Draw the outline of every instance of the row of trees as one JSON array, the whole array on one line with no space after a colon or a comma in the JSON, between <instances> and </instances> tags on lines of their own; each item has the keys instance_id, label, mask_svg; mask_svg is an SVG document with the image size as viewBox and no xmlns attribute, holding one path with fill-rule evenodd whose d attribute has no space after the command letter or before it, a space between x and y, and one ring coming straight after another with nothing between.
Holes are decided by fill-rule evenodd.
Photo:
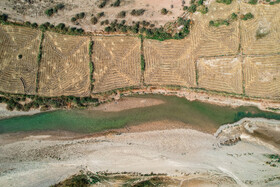
<instances>
[{"instance_id":1,"label":"row of trees","mask_svg":"<svg viewBox=\"0 0 280 187\"><path fill-rule=\"evenodd\" d=\"M59 5L58 3L55 7L47 9L45 12L46 15L50 17L51 16L55 13L59 12L57 11L60 10L64 9L65 5L61 3Z\"/></svg>"},{"instance_id":2,"label":"row of trees","mask_svg":"<svg viewBox=\"0 0 280 187\"><path fill-rule=\"evenodd\" d=\"M25 95L16 95L12 96L5 96L0 97L0 103L6 103L7 105L7 109L11 111L15 110L22 111L28 111L31 109L36 109L40 108L44 109L53 108L61 108L69 106L69 105L73 107L86 107L91 104L98 104L99 100L97 98L85 97L80 98L80 97L69 96L53 97L44 97Z\"/></svg>"},{"instance_id":3,"label":"row of trees","mask_svg":"<svg viewBox=\"0 0 280 187\"><path fill-rule=\"evenodd\" d=\"M109 25L110 26L105 27L105 31L110 33L111 32L122 32L124 33L131 32L135 34L139 33L140 34L144 34L147 38L161 40L172 39L181 39L188 35L189 33L189 29L191 21L190 20L186 20L180 17L177 21L178 26L183 26L183 28L178 32L174 34L164 31L166 30L162 27L158 28L151 28L155 25L149 23L145 21L141 22L137 22L133 24L135 25L129 26L125 24L125 20L124 20L120 23L116 22L118 21L116 20Z\"/></svg>"}]
</instances>

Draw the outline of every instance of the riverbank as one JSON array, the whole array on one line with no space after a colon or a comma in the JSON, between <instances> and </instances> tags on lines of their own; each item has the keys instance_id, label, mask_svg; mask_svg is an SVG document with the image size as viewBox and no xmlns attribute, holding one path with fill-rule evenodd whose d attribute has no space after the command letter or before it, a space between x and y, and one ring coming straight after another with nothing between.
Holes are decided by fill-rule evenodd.
<instances>
[{"instance_id":1,"label":"riverbank","mask_svg":"<svg viewBox=\"0 0 280 187\"><path fill-rule=\"evenodd\" d=\"M137 108L147 107L162 104L165 102L158 99L148 98L144 99L134 98L140 95L157 95L174 96L187 99L189 101L198 101L215 105L222 106L228 106L234 108L245 106L252 106L256 107L261 110L280 114L280 101L267 99L253 98L242 97L237 95L230 95L226 94L200 90L193 90L184 88L178 89L158 88L150 87L146 87L142 89L127 90L121 91L117 91L117 93L108 93L100 95L93 95L100 99L100 105L96 107L94 106L89 106L87 110L93 110L107 112L117 112ZM10 111L6 109L6 104L0 103L0 119L4 119L18 116L31 115L41 113L40 109L32 109L28 112L22 111ZM69 110L65 108L63 109Z\"/></svg>"},{"instance_id":2,"label":"riverbank","mask_svg":"<svg viewBox=\"0 0 280 187\"><path fill-rule=\"evenodd\" d=\"M5 119L18 116L28 115L32 115L37 114L41 112L40 109L31 109L31 110L26 112L24 111L19 111L13 110L15 111L10 111L6 109L6 104L0 103L0 120L3 119Z\"/></svg>"},{"instance_id":3,"label":"riverbank","mask_svg":"<svg viewBox=\"0 0 280 187\"><path fill-rule=\"evenodd\" d=\"M90 107L89 110L96 110L106 112L117 112L130 109L147 107L152 106L163 104L164 102L163 100L152 98L143 98L123 97L125 98L121 98L114 101L102 104L96 107Z\"/></svg>"},{"instance_id":4,"label":"riverbank","mask_svg":"<svg viewBox=\"0 0 280 187\"><path fill-rule=\"evenodd\" d=\"M244 96L221 93L213 91L196 90L184 88L176 89L167 88L147 87L148 88L124 91L120 91L114 98L118 99L120 94L123 96L143 95L150 94L157 95L176 96L181 98L185 98L189 101L198 101L216 105L223 106L229 106L234 108L242 106L254 106L260 109L260 110L272 112L276 113L280 113L280 100L275 100L260 98L249 98ZM110 96L113 97L115 96Z\"/></svg>"},{"instance_id":5,"label":"riverbank","mask_svg":"<svg viewBox=\"0 0 280 187\"><path fill-rule=\"evenodd\" d=\"M98 136L93 135L80 138L59 140L48 133L19 138L17 137L12 141L0 145L0 185L5 186L48 186L57 183L82 170L88 170L94 172L100 171L115 172L165 173L169 176L178 176L187 175L191 179L198 179L204 176L204 179L218 179L222 176L228 178L239 186L275 186L279 185L280 181L277 177L280 173L280 164L275 162L276 166L267 163L273 161L265 155L276 154L280 154L269 147L251 139L241 138L242 140L231 146L223 146L219 144L219 140L213 135L190 129L178 129L174 125L174 129L157 130L151 131L120 133L109 133L104 135ZM157 123L165 123L161 126L170 125L172 128L172 122L159 122ZM0 135L0 139L6 139L4 135ZM279 120L276 124L280 125ZM270 123L269 120L264 123ZM251 123L256 124L253 120Z\"/></svg>"}]
</instances>

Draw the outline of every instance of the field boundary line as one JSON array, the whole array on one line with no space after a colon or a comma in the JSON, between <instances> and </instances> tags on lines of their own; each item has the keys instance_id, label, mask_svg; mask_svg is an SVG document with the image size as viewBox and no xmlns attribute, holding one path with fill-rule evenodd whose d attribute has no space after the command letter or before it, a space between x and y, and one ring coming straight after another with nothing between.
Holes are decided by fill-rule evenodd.
<instances>
[{"instance_id":1,"label":"field boundary line","mask_svg":"<svg viewBox=\"0 0 280 187\"><path fill-rule=\"evenodd\" d=\"M92 58L93 52L93 48L94 42L92 38L93 37L90 37L89 48L89 69L90 73L89 71L90 86L90 92L92 92L94 87L93 82L94 84L94 77L93 79L94 69L94 64Z\"/></svg>"},{"instance_id":2,"label":"field boundary line","mask_svg":"<svg viewBox=\"0 0 280 187\"><path fill-rule=\"evenodd\" d=\"M37 63L38 67L37 70L36 85L36 89L35 91L38 95L39 87L39 83L40 79L39 81L40 73L40 66L42 57L43 49L42 51L43 47L43 42L45 34L43 31L42 31L40 43L39 48L39 52L37 58Z\"/></svg>"}]
</instances>

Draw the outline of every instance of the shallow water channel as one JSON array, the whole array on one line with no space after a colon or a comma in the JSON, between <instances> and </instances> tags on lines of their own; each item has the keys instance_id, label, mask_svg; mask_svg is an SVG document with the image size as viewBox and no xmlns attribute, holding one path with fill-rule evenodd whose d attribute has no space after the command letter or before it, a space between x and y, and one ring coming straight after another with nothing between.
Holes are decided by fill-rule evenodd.
<instances>
[{"instance_id":1,"label":"shallow water channel","mask_svg":"<svg viewBox=\"0 0 280 187\"><path fill-rule=\"evenodd\" d=\"M262 111L254 107L237 107L239 108L224 107L195 101L191 102L184 98L180 98L173 96L151 95L136 96L138 97L145 98L155 98L163 100L166 103L158 105L142 108L138 108L117 112L107 112L87 110L61 110L37 114L30 116L23 116L0 120L0 133L5 133L25 131L32 131L59 130L76 132L81 133L89 133L98 132L109 129L121 128L127 125L136 125L144 122L164 120L173 120L183 122L200 128L205 130L214 128L217 129L221 125L234 122L245 116L256 117L266 117L276 119L280 119L280 115Z\"/></svg>"}]
</instances>

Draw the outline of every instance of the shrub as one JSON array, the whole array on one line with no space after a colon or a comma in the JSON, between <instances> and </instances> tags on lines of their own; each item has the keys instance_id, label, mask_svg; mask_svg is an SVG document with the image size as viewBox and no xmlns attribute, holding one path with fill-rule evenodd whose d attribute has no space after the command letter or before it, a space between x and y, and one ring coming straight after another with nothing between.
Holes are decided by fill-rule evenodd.
<instances>
[{"instance_id":1,"label":"shrub","mask_svg":"<svg viewBox=\"0 0 280 187\"><path fill-rule=\"evenodd\" d=\"M76 17L72 17L71 20L71 22L74 22L78 19Z\"/></svg>"},{"instance_id":2,"label":"shrub","mask_svg":"<svg viewBox=\"0 0 280 187\"><path fill-rule=\"evenodd\" d=\"M211 20L209 23L210 26L218 27L222 25L224 25L228 26L229 24L230 23L226 20L214 20L216 21Z\"/></svg>"},{"instance_id":3,"label":"shrub","mask_svg":"<svg viewBox=\"0 0 280 187\"><path fill-rule=\"evenodd\" d=\"M166 15L168 12L169 11L165 8L163 8L162 7L161 12L162 15Z\"/></svg>"},{"instance_id":4,"label":"shrub","mask_svg":"<svg viewBox=\"0 0 280 187\"><path fill-rule=\"evenodd\" d=\"M85 17L85 13L83 12L79 13L79 17L78 15L79 19L83 19Z\"/></svg>"},{"instance_id":5,"label":"shrub","mask_svg":"<svg viewBox=\"0 0 280 187\"><path fill-rule=\"evenodd\" d=\"M65 28L65 24L63 23L61 23L59 24L55 27L61 30L63 30Z\"/></svg>"},{"instance_id":6,"label":"shrub","mask_svg":"<svg viewBox=\"0 0 280 187\"><path fill-rule=\"evenodd\" d=\"M98 19L96 17L92 17L94 18L91 18L91 23L95 25L96 24L98 23Z\"/></svg>"},{"instance_id":7,"label":"shrub","mask_svg":"<svg viewBox=\"0 0 280 187\"><path fill-rule=\"evenodd\" d=\"M204 0L199 0L197 4L198 4L198 6L204 5L203 4Z\"/></svg>"},{"instance_id":8,"label":"shrub","mask_svg":"<svg viewBox=\"0 0 280 187\"><path fill-rule=\"evenodd\" d=\"M38 24L36 23L32 23L31 26L33 28L38 28Z\"/></svg>"},{"instance_id":9,"label":"shrub","mask_svg":"<svg viewBox=\"0 0 280 187\"><path fill-rule=\"evenodd\" d=\"M232 0L216 0L217 3L221 3L226 4L228 5L232 3Z\"/></svg>"},{"instance_id":10,"label":"shrub","mask_svg":"<svg viewBox=\"0 0 280 187\"><path fill-rule=\"evenodd\" d=\"M195 4L192 4L188 9L188 11L192 13L196 12L196 8L197 8Z\"/></svg>"},{"instance_id":11,"label":"shrub","mask_svg":"<svg viewBox=\"0 0 280 187\"><path fill-rule=\"evenodd\" d=\"M103 0L98 6L100 8L104 8L106 6L107 2L107 0Z\"/></svg>"},{"instance_id":12,"label":"shrub","mask_svg":"<svg viewBox=\"0 0 280 187\"><path fill-rule=\"evenodd\" d=\"M249 19L253 19L254 17L252 13L248 13L246 14L241 16L241 19L245 21Z\"/></svg>"},{"instance_id":13,"label":"shrub","mask_svg":"<svg viewBox=\"0 0 280 187\"><path fill-rule=\"evenodd\" d=\"M6 22L8 19L8 15L7 14L4 14L0 15L0 21L2 22Z\"/></svg>"},{"instance_id":14,"label":"shrub","mask_svg":"<svg viewBox=\"0 0 280 187\"><path fill-rule=\"evenodd\" d=\"M120 18L125 18L126 16L126 12L124 11L122 11L118 13L117 17Z\"/></svg>"},{"instance_id":15,"label":"shrub","mask_svg":"<svg viewBox=\"0 0 280 187\"><path fill-rule=\"evenodd\" d=\"M55 6L57 7L54 7L58 10L62 10L65 6L65 5L61 3Z\"/></svg>"},{"instance_id":16,"label":"shrub","mask_svg":"<svg viewBox=\"0 0 280 187\"><path fill-rule=\"evenodd\" d=\"M101 18L101 17L105 16L105 13L103 12L101 12L97 14L97 18Z\"/></svg>"},{"instance_id":17,"label":"shrub","mask_svg":"<svg viewBox=\"0 0 280 187\"><path fill-rule=\"evenodd\" d=\"M119 7L120 5L120 0L116 0L113 4L110 5L114 7Z\"/></svg>"},{"instance_id":18,"label":"shrub","mask_svg":"<svg viewBox=\"0 0 280 187\"><path fill-rule=\"evenodd\" d=\"M48 9L45 11L45 13L46 15L50 17L51 16L54 14L54 9L52 8Z\"/></svg>"},{"instance_id":19,"label":"shrub","mask_svg":"<svg viewBox=\"0 0 280 187\"><path fill-rule=\"evenodd\" d=\"M188 6L184 6L183 9L184 11L188 10Z\"/></svg>"},{"instance_id":20,"label":"shrub","mask_svg":"<svg viewBox=\"0 0 280 187\"><path fill-rule=\"evenodd\" d=\"M256 5L258 2L258 0L249 0L248 2L249 4Z\"/></svg>"},{"instance_id":21,"label":"shrub","mask_svg":"<svg viewBox=\"0 0 280 187\"><path fill-rule=\"evenodd\" d=\"M107 32L111 32L112 30L112 29L109 25L107 28L106 26L104 30Z\"/></svg>"},{"instance_id":22,"label":"shrub","mask_svg":"<svg viewBox=\"0 0 280 187\"><path fill-rule=\"evenodd\" d=\"M231 16L232 21L233 20L237 20L238 15L236 13L232 13Z\"/></svg>"},{"instance_id":23,"label":"shrub","mask_svg":"<svg viewBox=\"0 0 280 187\"><path fill-rule=\"evenodd\" d=\"M144 14L145 10L146 9L141 9L135 10L134 8L131 12L131 15L136 16L140 16Z\"/></svg>"},{"instance_id":24,"label":"shrub","mask_svg":"<svg viewBox=\"0 0 280 187\"><path fill-rule=\"evenodd\" d=\"M206 14L208 12L208 8L204 5L198 7L198 11L202 13L202 14Z\"/></svg>"}]
</instances>

